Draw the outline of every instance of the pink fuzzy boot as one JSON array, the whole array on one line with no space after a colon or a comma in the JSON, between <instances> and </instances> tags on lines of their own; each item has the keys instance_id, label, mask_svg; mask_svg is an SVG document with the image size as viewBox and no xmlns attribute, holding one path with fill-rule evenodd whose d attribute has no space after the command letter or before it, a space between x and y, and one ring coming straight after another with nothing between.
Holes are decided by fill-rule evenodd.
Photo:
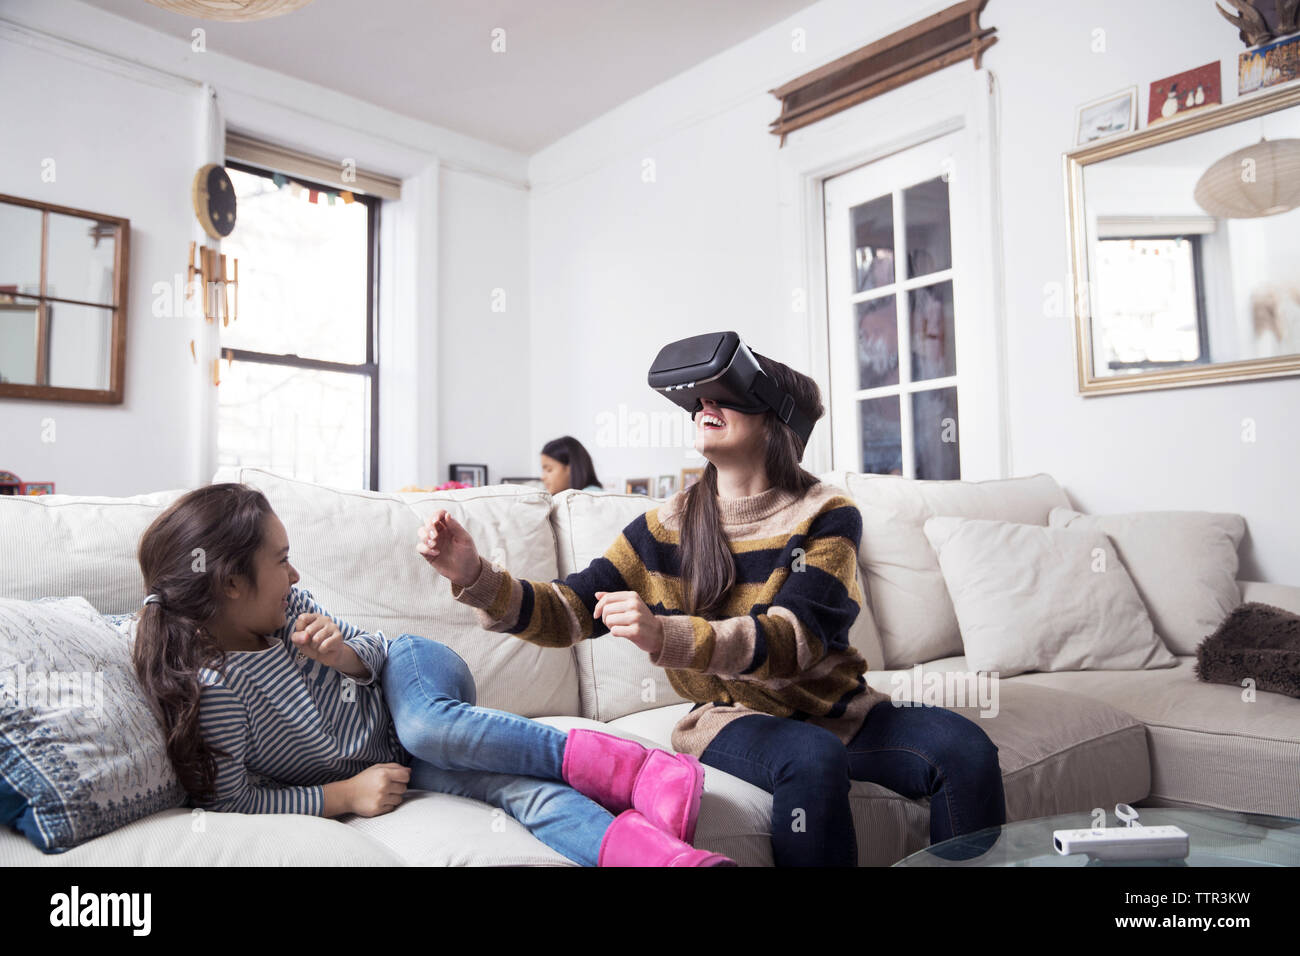
<instances>
[{"instance_id":1,"label":"pink fuzzy boot","mask_svg":"<svg viewBox=\"0 0 1300 956\"><path fill-rule=\"evenodd\" d=\"M599 853L597 867L735 867L737 863L723 855L695 849L662 830L635 809L629 809L619 814L606 831Z\"/></svg>"},{"instance_id":2,"label":"pink fuzzy boot","mask_svg":"<svg viewBox=\"0 0 1300 956\"><path fill-rule=\"evenodd\" d=\"M638 810L653 825L667 834L688 844L693 842L704 783L704 768L693 756L645 748L637 742L584 728L569 731L564 753L562 772L564 781L617 816L630 809Z\"/></svg>"}]
</instances>

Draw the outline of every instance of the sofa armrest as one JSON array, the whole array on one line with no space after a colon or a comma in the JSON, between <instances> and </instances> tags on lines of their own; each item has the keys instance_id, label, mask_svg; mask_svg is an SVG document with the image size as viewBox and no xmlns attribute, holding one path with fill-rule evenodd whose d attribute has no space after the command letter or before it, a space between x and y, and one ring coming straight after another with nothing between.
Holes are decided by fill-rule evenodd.
<instances>
[{"instance_id":1,"label":"sofa armrest","mask_svg":"<svg viewBox=\"0 0 1300 956\"><path fill-rule=\"evenodd\" d=\"M1300 586L1294 586L1263 582L1238 580L1242 595L1242 603L1257 602L1274 606L1300 615Z\"/></svg>"}]
</instances>

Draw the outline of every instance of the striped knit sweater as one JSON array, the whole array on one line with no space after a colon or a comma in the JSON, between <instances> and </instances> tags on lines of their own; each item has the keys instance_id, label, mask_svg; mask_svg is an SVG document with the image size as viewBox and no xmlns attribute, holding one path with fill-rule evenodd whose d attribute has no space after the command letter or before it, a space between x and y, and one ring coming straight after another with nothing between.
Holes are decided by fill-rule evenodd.
<instances>
[{"instance_id":1,"label":"striped knit sweater","mask_svg":"<svg viewBox=\"0 0 1300 956\"><path fill-rule=\"evenodd\" d=\"M862 518L853 500L840 488L821 481L803 495L777 488L742 498L716 498L738 577L718 614L708 618L685 614L680 561L680 522L685 490L630 522L607 551L584 570L548 582L521 580L481 558L478 578L466 587L451 586L452 597L476 609L481 626L544 646L559 647L610 634L603 621L593 618L597 591L635 590L663 625L664 645L650 660L665 669L673 689L697 705L675 726L671 742L675 750L699 756L727 722L756 712L803 720L828 729L847 745L860 728L869 708L889 697L865 684L866 660L848 642L848 633L864 601L855 571Z\"/></svg>"},{"instance_id":2,"label":"striped knit sweater","mask_svg":"<svg viewBox=\"0 0 1300 956\"><path fill-rule=\"evenodd\" d=\"M216 759L215 799L201 803L191 794L193 805L220 812L323 814L324 784L352 777L378 762L410 763L399 742L383 696L380 680L390 641L381 633L370 634L329 614L314 601L310 592L292 587L285 625L270 637L267 648L259 651L227 652L223 673L211 668L200 668L200 726L205 742L230 754ZM339 627L344 639L371 672L367 677L351 677L302 654L290 638L298 615L309 612L326 615Z\"/></svg>"}]
</instances>

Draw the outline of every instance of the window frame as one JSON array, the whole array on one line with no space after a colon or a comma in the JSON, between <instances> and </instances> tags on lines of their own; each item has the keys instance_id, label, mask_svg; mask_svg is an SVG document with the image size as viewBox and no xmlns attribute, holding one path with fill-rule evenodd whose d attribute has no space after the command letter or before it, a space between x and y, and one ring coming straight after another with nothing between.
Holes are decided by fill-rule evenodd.
<instances>
[{"instance_id":1,"label":"window frame","mask_svg":"<svg viewBox=\"0 0 1300 956\"><path fill-rule=\"evenodd\" d=\"M378 309L380 255L379 242L382 201L379 197L354 192L354 201L364 203L368 210L367 245L367 270L366 361L360 365L300 357L294 353L285 354L221 347L221 359L278 366L365 375L370 382L369 460L366 483L370 491L379 491L379 408L380 386ZM251 175L258 175L272 181L276 171L227 158L225 166ZM322 193L337 191L337 187L329 186L297 176L289 176L291 180L308 189L316 189ZM218 436L218 455L220 451L220 440Z\"/></svg>"}]
</instances>

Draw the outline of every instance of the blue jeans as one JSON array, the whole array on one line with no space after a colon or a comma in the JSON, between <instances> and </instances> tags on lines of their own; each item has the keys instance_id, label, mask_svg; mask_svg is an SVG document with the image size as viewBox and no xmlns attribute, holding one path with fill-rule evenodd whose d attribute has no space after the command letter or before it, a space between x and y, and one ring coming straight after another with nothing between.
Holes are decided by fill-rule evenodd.
<instances>
[{"instance_id":1,"label":"blue jeans","mask_svg":"<svg viewBox=\"0 0 1300 956\"><path fill-rule=\"evenodd\" d=\"M422 637L404 634L391 643L381 678L382 689L399 741L412 758L409 788L447 793L473 798L503 809L551 848L581 865L595 866L603 837L614 817L600 805L563 782L562 763L567 734L560 730L508 712L475 706L477 689L465 661L446 645Z\"/></svg>"},{"instance_id":2,"label":"blue jeans","mask_svg":"<svg viewBox=\"0 0 1300 956\"><path fill-rule=\"evenodd\" d=\"M805 722L768 715L749 715L729 722L700 756L701 762L737 776L773 794L771 830L774 860L777 866L857 866L857 844L848 796L851 780L872 781L908 798L930 797L930 844L1005 823L1005 802L997 748L977 724L954 711L930 705L901 708L886 700L870 709L861 729L847 747L829 730ZM996 840L996 829L973 850L952 851L967 858L985 850Z\"/></svg>"}]
</instances>

